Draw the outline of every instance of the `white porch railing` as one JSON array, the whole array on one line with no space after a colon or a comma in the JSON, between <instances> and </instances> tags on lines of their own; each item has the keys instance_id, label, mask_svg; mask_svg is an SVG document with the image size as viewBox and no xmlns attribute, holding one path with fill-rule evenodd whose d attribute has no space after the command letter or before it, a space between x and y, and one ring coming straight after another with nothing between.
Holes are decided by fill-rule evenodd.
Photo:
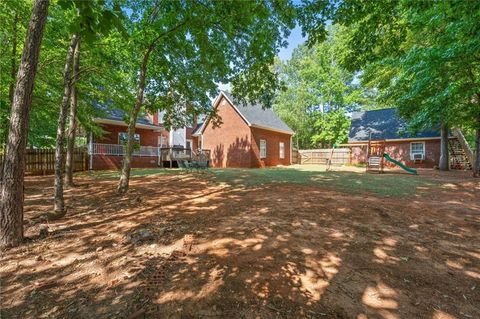
<instances>
[{"instance_id":1,"label":"white porch railing","mask_svg":"<svg viewBox=\"0 0 480 319\"><path fill-rule=\"evenodd\" d=\"M89 145L89 154L94 155L102 155L119 156L123 156L125 153L125 146L117 144L111 144L93 143ZM149 146L140 146L140 149L138 149L133 152L133 156L152 156L157 157L159 154L159 147Z\"/></svg>"}]
</instances>

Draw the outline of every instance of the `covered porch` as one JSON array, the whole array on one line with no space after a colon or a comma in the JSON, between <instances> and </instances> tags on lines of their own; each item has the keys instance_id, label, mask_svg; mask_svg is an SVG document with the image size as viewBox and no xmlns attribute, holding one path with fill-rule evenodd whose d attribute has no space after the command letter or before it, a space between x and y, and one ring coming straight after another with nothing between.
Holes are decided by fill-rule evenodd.
<instances>
[{"instance_id":1,"label":"covered porch","mask_svg":"<svg viewBox=\"0 0 480 319\"><path fill-rule=\"evenodd\" d=\"M179 147L174 146L170 147L141 146L134 148L132 163L132 167L136 167L140 168L147 167L176 167L176 160L188 160L186 161L199 160L210 161L210 150L206 150L200 149L195 151L189 148ZM126 146L119 144L91 143L88 145L89 165L89 169L93 170L100 169L117 169L121 163L121 159L125 153Z\"/></svg>"}]
</instances>

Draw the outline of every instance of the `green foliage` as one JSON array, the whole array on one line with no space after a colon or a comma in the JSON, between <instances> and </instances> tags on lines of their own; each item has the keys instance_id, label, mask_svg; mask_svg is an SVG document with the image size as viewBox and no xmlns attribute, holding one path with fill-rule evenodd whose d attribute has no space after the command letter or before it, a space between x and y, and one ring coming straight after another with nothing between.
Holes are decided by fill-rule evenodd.
<instances>
[{"instance_id":1,"label":"green foliage","mask_svg":"<svg viewBox=\"0 0 480 319\"><path fill-rule=\"evenodd\" d=\"M110 71L115 80L108 84L108 90L116 92L112 105L126 110L128 115L134 104L138 87L139 69L146 53L149 51L144 102L144 109L149 111L164 110L165 127L170 128L180 127L190 122L194 114L212 114L211 98L217 95L218 83L233 83L233 92L249 101L260 101L267 105L271 104L272 92L276 87L276 77L270 67L279 46L283 45L283 38L293 26L295 15L293 8L288 1L238 1L230 2L168 1L158 5L149 1L128 1L121 7L129 13L125 25L127 36L126 41L120 33L114 33L109 37L107 55L109 60L113 62Z\"/></svg>"},{"instance_id":2,"label":"green foliage","mask_svg":"<svg viewBox=\"0 0 480 319\"><path fill-rule=\"evenodd\" d=\"M466 128L471 127L480 127L480 35L480 1L423 1L403 0L374 1L362 0L350 1L344 0L328 12L331 19L347 27L347 54L340 60L343 66L353 71L362 71L362 84L378 91L379 102L397 106L401 115L410 121L410 127L414 130L429 128L437 128L441 124Z\"/></svg>"},{"instance_id":3,"label":"green foliage","mask_svg":"<svg viewBox=\"0 0 480 319\"><path fill-rule=\"evenodd\" d=\"M345 113L361 108L372 107L369 101L369 92L363 89L355 79L355 74L342 67L339 62L345 54L346 30L337 26L329 28L327 40L311 47L301 46L294 51L291 59L285 63L277 61L276 68L280 78L284 85L284 89L278 92L274 108L277 113L296 133L294 137L297 147L304 148L315 147L320 144L329 145L345 141L349 123Z\"/></svg>"},{"instance_id":4,"label":"green foliage","mask_svg":"<svg viewBox=\"0 0 480 319\"><path fill-rule=\"evenodd\" d=\"M77 32L83 36L82 47L82 64L80 72L78 117L83 128L88 131L100 132L99 127L93 124L92 118L99 113L93 106L93 101L108 100L115 92L98 89L112 81L109 62L103 53L106 35L113 26L120 34L123 30L118 6L102 1L75 1L70 0L54 2L49 9L49 17L47 22L40 55L32 101L32 107L28 138L28 146L33 147L54 147L59 107L63 92L63 70L67 48L72 32ZM14 1L0 2L0 16L2 23L0 30L2 45L0 59L0 75L2 85L0 89L0 149L7 135L9 115L11 103L8 92L10 85L15 82L16 70L20 61L23 44L26 34L26 29L31 13L32 1ZM15 66L14 77L11 76L13 42L17 42L17 51L14 57Z\"/></svg>"},{"instance_id":5,"label":"green foliage","mask_svg":"<svg viewBox=\"0 0 480 319\"><path fill-rule=\"evenodd\" d=\"M348 134L351 122L342 109L338 109L322 114L320 114L314 124L315 132L316 132L312 137L312 143L316 145L331 146L337 144L346 143L348 140Z\"/></svg>"},{"instance_id":6,"label":"green foliage","mask_svg":"<svg viewBox=\"0 0 480 319\"><path fill-rule=\"evenodd\" d=\"M26 31L31 12L32 1L0 1L0 94L0 151L2 148L7 136L11 104L11 99L15 83L17 70L23 48Z\"/></svg>"}]
</instances>

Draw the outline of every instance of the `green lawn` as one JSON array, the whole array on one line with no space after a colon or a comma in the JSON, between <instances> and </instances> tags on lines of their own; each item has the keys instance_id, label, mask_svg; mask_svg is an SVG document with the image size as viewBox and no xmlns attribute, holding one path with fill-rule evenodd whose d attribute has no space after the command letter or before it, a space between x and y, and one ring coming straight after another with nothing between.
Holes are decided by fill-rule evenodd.
<instances>
[{"instance_id":1,"label":"green lawn","mask_svg":"<svg viewBox=\"0 0 480 319\"><path fill-rule=\"evenodd\" d=\"M325 171L325 166L298 166L286 168L244 169L210 169L205 173L195 173L196 178L208 178L214 182L228 185L232 187L251 188L277 183L286 183L303 185L318 186L353 194L370 193L382 197L406 197L415 195L420 188L424 191L441 187L442 182L420 175L398 174L367 174L362 171L357 172L347 171ZM132 169L131 174L132 178L152 175L176 175L186 173L176 169L167 169L153 168L151 169ZM98 171L85 173L88 176L101 179L115 179L119 177L119 171Z\"/></svg>"}]
</instances>

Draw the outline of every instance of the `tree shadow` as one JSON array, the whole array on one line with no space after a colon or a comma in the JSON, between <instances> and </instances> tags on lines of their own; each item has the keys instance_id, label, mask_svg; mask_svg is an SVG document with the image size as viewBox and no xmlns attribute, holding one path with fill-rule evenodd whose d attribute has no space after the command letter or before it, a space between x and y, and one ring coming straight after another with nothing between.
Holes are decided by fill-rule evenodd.
<instances>
[{"instance_id":1,"label":"tree shadow","mask_svg":"<svg viewBox=\"0 0 480 319\"><path fill-rule=\"evenodd\" d=\"M479 194L472 191L455 203L455 196L467 191L458 183L458 189L444 189L444 203L423 198L407 201L340 192L308 184L276 183L261 183L247 187L219 184L198 176L161 176L152 176L132 180L130 192L121 198L114 193L115 181L84 179L92 186L70 190L65 197L71 208L71 214L50 224L51 235L3 253L1 267L2 298L1 318L90 318L99 317L126 318L142 309L140 317L151 318L190 317L269 318L434 318L439 312L460 317L462 313L475 317L480 314L476 301L480 297L478 288L480 251L476 246L480 219ZM27 182L27 201L39 209L43 206L40 197L44 195L44 205L50 205L50 189L46 197L39 182L32 190ZM127 234L146 228L152 235L150 239L134 244L125 240ZM27 219L34 213L27 209Z\"/></svg>"},{"instance_id":2,"label":"tree shadow","mask_svg":"<svg viewBox=\"0 0 480 319\"><path fill-rule=\"evenodd\" d=\"M252 157L251 144L247 136L239 138L238 136L235 140L235 142L229 145L226 156L226 167L252 167Z\"/></svg>"}]
</instances>

